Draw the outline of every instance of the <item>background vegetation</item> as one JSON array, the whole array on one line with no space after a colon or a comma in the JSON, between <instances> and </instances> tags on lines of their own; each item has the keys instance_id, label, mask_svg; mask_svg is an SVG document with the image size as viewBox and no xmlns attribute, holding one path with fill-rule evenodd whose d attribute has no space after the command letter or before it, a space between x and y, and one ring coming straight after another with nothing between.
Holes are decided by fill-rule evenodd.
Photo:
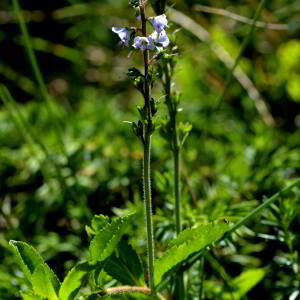
<instances>
[{"instance_id":1,"label":"background vegetation","mask_svg":"<svg viewBox=\"0 0 300 300\"><path fill-rule=\"evenodd\" d=\"M0 82L10 90L14 98L0 104L0 299L19 299L19 289L26 289L26 285L8 245L10 239L27 241L34 245L61 279L74 264L87 255L88 238L85 229L94 214L117 215L122 216L135 209L139 214L127 236L131 244L138 248L141 258L145 257L145 235L143 227L143 204L141 200L141 164L142 152L138 140L124 121L133 121L137 119L136 105L143 101L125 74L133 62L135 67L142 67L141 57L135 54L128 58L128 49L117 47L118 37L110 31L112 26L134 26L136 21L126 0L100 0L20 1L27 26L43 79L37 78L26 52L26 43L10 0L1 0L0 8ZM227 84L229 71L242 46L250 28L249 24L237 21L228 12L252 19L259 4L257 0L232 1L186 0L168 3L175 6L169 12L169 18L172 22L168 33L176 32L179 53L175 86L182 93L180 120L194 125L182 152L183 225L185 229L196 223L225 218L235 223L263 201L264 197L276 193L300 174L300 48L299 33L300 1L276 0L266 2L259 19L263 22L249 38L231 82ZM204 294L206 299L229 299L230 281L246 270L261 267L264 271L263 279L245 296L248 290L233 299L297 299L300 289L299 259L300 189L295 188L211 252L204 262L205 285ZM166 142L156 133L153 138L152 176L155 217L155 231L158 253L165 241L173 237L175 229L173 217L174 205L172 190L172 164L171 155ZM187 283L189 287L189 299L197 299L200 262L196 262ZM158 108L158 117L164 119L167 113L162 103ZM157 85L153 93L157 100L162 94L162 87ZM107 275L104 281L109 285L117 285ZM50 96L45 97L44 81Z\"/></svg>"}]
</instances>

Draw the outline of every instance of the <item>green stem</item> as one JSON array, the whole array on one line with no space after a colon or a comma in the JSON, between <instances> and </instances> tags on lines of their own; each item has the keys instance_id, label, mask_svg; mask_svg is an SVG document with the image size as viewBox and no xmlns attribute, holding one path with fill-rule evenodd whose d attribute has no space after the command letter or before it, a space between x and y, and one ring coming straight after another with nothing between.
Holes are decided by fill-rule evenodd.
<instances>
[{"instance_id":1,"label":"green stem","mask_svg":"<svg viewBox=\"0 0 300 300\"><path fill-rule=\"evenodd\" d=\"M180 151L179 149L173 152L174 166L174 184L175 204L175 212L176 230L177 236L179 235L182 229L181 224L181 203L180 184Z\"/></svg>"},{"instance_id":2,"label":"green stem","mask_svg":"<svg viewBox=\"0 0 300 300\"><path fill-rule=\"evenodd\" d=\"M180 175L180 149L177 132L177 123L176 119L177 113L177 109L176 104L172 103L171 87L171 83L172 69L168 63L166 63L164 68L165 78L165 83L164 85L166 97L166 103L168 108L169 114L170 124L172 135L171 148L173 153L174 171L174 186L175 208L175 219L176 235L179 235L182 229L181 218L181 208ZM176 279L175 298L179 300L184 299L184 274L182 273L177 275Z\"/></svg>"},{"instance_id":3,"label":"green stem","mask_svg":"<svg viewBox=\"0 0 300 300\"><path fill-rule=\"evenodd\" d=\"M230 84L235 70L239 63L243 53L246 48L253 33L256 27L255 25L257 21L266 2L266 0L261 0L261 1L255 13L255 15L252 21L252 24L250 28L249 32L245 38L244 39L239 52L235 60L233 65L229 71L224 86L223 91L217 103L216 111L219 111L220 108L224 99L225 95Z\"/></svg>"},{"instance_id":4,"label":"green stem","mask_svg":"<svg viewBox=\"0 0 300 300\"><path fill-rule=\"evenodd\" d=\"M67 157L64 147L63 138L62 134L61 134L63 127L58 118L57 110L55 104L53 100L49 94L44 80L38 64L33 48L29 33L28 32L24 18L22 14L20 6L18 0L12 0L13 4L14 10L18 19L19 24L24 40L25 46L30 63L32 67L33 72L39 87L41 95L46 101L46 106L50 115L54 116L55 123L54 123L57 128L56 133L59 141L59 145L63 154Z\"/></svg>"},{"instance_id":5,"label":"green stem","mask_svg":"<svg viewBox=\"0 0 300 300\"><path fill-rule=\"evenodd\" d=\"M144 104L147 111L147 119L145 124L144 122L144 150L143 173L144 199L145 205L146 225L147 229L148 271L149 286L153 295L154 293L154 283L153 279L154 271L155 250L154 241L152 213L151 183L151 168L150 164L151 160L151 146L152 124L152 116L150 100L151 100L151 87L148 80L149 75L148 71L149 67L149 53L148 49L143 51L144 61L144 76L145 80L144 89ZM142 29L142 34L145 38L147 35L146 25L147 21L145 14L145 9L146 1L140 0L140 6Z\"/></svg>"},{"instance_id":6,"label":"green stem","mask_svg":"<svg viewBox=\"0 0 300 300\"><path fill-rule=\"evenodd\" d=\"M175 214L176 228L176 232L177 236L179 235L182 229L181 224L181 203L180 182L180 150L178 149L175 151L173 151L174 165L174 183L175 205ZM176 279L176 299L181 300L185 299L184 298L184 274L183 272L179 274L178 275ZM176 124L175 122L175 132L176 130ZM177 142L177 138L176 136L176 140Z\"/></svg>"},{"instance_id":7,"label":"green stem","mask_svg":"<svg viewBox=\"0 0 300 300\"><path fill-rule=\"evenodd\" d=\"M69 160L67 152L64 145L63 132L63 126L59 118L57 107L53 99L48 92L47 88L36 58L33 48L30 36L27 29L26 25L18 0L13 0L13 5L19 24L24 40L25 46L33 72L39 87L40 93L46 102L46 107L50 116L53 116L55 121L54 124L56 127L55 134L57 135L58 143L60 149L63 154L67 159L69 165ZM70 188L70 191L72 198L80 203L82 210L88 219L90 219L92 215L86 205L87 200L85 195L78 190L77 185L75 185L75 193ZM43 144L39 142L40 146L47 155L49 157L51 157L46 148ZM77 182L76 174L74 172L72 167L72 174ZM34 139L37 141L39 139Z\"/></svg>"},{"instance_id":8,"label":"green stem","mask_svg":"<svg viewBox=\"0 0 300 300\"><path fill-rule=\"evenodd\" d=\"M205 278L204 270L204 266L205 260L203 254L200 259L200 279L199 296L199 300L202 300L204 295L204 276Z\"/></svg>"},{"instance_id":9,"label":"green stem","mask_svg":"<svg viewBox=\"0 0 300 300\"><path fill-rule=\"evenodd\" d=\"M153 292L154 286L153 278L154 268L154 247L153 230L152 211L151 188L150 160L151 152L151 134L146 132L145 136L144 153L143 176L144 191L145 211L146 217L147 235L148 257L148 268L149 286Z\"/></svg>"}]
</instances>

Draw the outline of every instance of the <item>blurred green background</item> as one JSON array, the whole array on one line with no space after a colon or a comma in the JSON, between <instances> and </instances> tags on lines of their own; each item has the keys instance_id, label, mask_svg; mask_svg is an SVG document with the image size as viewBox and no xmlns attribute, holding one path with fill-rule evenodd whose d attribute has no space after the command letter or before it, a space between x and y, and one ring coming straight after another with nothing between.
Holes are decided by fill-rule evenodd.
<instances>
[{"instance_id":1,"label":"blurred green background","mask_svg":"<svg viewBox=\"0 0 300 300\"><path fill-rule=\"evenodd\" d=\"M112 26L138 26L127 0L101 0L19 1L41 72L53 102L50 106L42 95L26 52L24 41L11 0L2 0L0 4L0 83L7 87L15 100L8 104L0 103L0 299L18 299L18 290L26 287L8 245L10 239L27 241L36 247L61 279L72 266L86 255L87 236L85 226L94 214L121 215L132 209L138 210L138 218L128 237L144 257L143 205L141 201L141 147L126 121L136 121L139 116L135 106L143 101L126 76L127 69L132 66L142 68L141 55L118 46L118 38L111 30ZM234 222L247 213L262 201L263 196L270 196L300 174L300 39L300 2L287 0L266 1L259 20L269 23L256 29L244 51L237 72L225 93L220 109L216 109L228 75L230 63L237 57L242 44L250 29L250 25L224 15L224 10L252 19L260 2L256 0L233 1L183 0L167 2L174 8L167 13L170 21L169 34L176 32L176 40L180 50L174 88L182 93L180 121L190 123L194 126L182 153L182 181L184 226L189 227L195 223L225 217ZM288 299L300 289L299 260L299 193L297 189L267 210L230 242L212 253L228 276L234 277L247 268L268 267L269 273L249 294L247 298ZM173 236L172 156L164 140L156 132L153 138L152 157L153 196L156 215L155 223L158 252L163 242ZM209 263L205 264L206 275L206 299L213 299L226 284L226 275ZM153 95L157 100L163 95L162 86L157 82ZM164 119L167 113L162 100L157 117ZM196 299L192 287L188 299Z\"/></svg>"}]
</instances>

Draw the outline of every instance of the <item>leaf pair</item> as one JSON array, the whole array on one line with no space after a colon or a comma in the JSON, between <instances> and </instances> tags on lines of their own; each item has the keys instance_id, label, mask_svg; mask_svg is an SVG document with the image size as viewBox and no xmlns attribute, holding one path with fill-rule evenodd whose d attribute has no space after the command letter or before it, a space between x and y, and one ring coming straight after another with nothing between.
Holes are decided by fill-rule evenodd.
<instances>
[{"instance_id":1,"label":"leaf pair","mask_svg":"<svg viewBox=\"0 0 300 300\"><path fill-rule=\"evenodd\" d=\"M59 294L61 300L69 300L74 299L81 287L83 279L89 274L94 271L101 270L106 263L105 261L115 250L119 242L127 227L133 219L133 214L120 218L118 218L111 220L107 217L102 215L97 215L92 219L91 226L86 226L86 230L89 236L93 236L89 249L90 253L90 257L89 262L84 262L77 265L70 271L62 284Z\"/></svg>"},{"instance_id":2,"label":"leaf pair","mask_svg":"<svg viewBox=\"0 0 300 300\"><path fill-rule=\"evenodd\" d=\"M122 218L117 218L110 221L108 217L100 215L93 218L91 226L86 228L89 235L94 235L90 245L90 258L89 262L84 262L77 265L71 270L61 284L57 277L40 255L33 247L23 242L10 240L10 244L15 254L18 262L21 268L32 287L31 291L21 292L23 299L28 300L40 300L44 299L53 300L70 300L74 299L82 285L83 279L93 271L102 268L106 259L114 252L129 223L133 220L133 214ZM130 271L135 271L132 273L137 275L132 277L134 282L139 282L142 273L140 265L135 265L131 267L127 262L122 264ZM125 248L127 258L133 255L129 248Z\"/></svg>"}]
</instances>

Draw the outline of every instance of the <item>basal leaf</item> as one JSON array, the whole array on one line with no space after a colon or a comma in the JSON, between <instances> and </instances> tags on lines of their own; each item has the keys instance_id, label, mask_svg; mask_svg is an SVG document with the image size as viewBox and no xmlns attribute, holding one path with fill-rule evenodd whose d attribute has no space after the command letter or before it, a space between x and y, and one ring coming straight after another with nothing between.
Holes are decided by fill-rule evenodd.
<instances>
[{"instance_id":1,"label":"basal leaf","mask_svg":"<svg viewBox=\"0 0 300 300\"><path fill-rule=\"evenodd\" d=\"M29 291L24 291L20 293L22 298L24 299L22 300L43 300L43 298Z\"/></svg>"},{"instance_id":2,"label":"basal leaf","mask_svg":"<svg viewBox=\"0 0 300 300\"><path fill-rule=\"evenodd\" d=\"M257 268L259 269L254 269L248 270L244 272L240 275L232 280L232 282L230 282L230 286L234 289L232 292L228 293L222 293L222 298L228 300L233 299L238 300L242 298L248 292L260 281L263 279L266 274L266 270L261 268Z\"/></svg>"},{"instance_id":3,"label":"basal leaf","mask_svg":"<svg viewBox=\"0 0 300 300\"><path fill-rule=\"evenodd\" d=\"M38 252L31 246L24 242L22 242L11 240L9 243L11 247L12 247L17 258L19 264L26 277L30 282L31 280L31 276L39 265L44 263L43 259L42 258Z\"/></svg>"},{"instance_id":4,"label":"basal leaf","mask_svg":"<svg viewBox=\"0 0 300 300\"><path fill-rule=\"evenodd\" d=\"M74 299L78 292L82 284L83 279L87 274L88 272L92 270L93 266L89 265L87 262L83 262L73 267L65 278L61 286L59 293L59 299L62 300L69 300Z\"/></svg>"},{"instance_id":5,"label":"basal leaf","mask_svg":"<svg viewBox=\"0 0 300 300\"><path fill-rule=\"evenodd\" d=\"M99 262L104 260L112 254L116 247L121 237L128 225L133 219L133 215L128 215L127 217L114 219L111 223L109 223L97 233L90 243L89 252L90 250L90 259L92 263Z\"/></svg>"},{"instance_id":6,"label":"basal leaf","mask_svg":"<svg viewBox=\"0 0 300 300\"><path fill-rule=\"evenodd\" d=\"M49 277L53 287L57 295L59 294L59 292L61 284L57 276L53 271L48 265L46 262L44 265L46 269L46 271Z\"/></svg>"},{"instance_id":7,"label":"basal leaf","mask_svg":"<svg viewBox=\"0 0 300 300\"><path fill-rule=\"evenodd\" d=\"M156 260L155 264L155 268L154 279L155 285L159 284L162 279L164 274L179 263L186 259L192 254L201 250L221 238L225 232L229 229L229 224L225 223L210 223L206 224L202 224L196 228L189 229L182 232L178 237L178 238L170 242L170 247L163 255L163 256Z\"/></svg>"},{"instance_id":8,"label":"basal leaf","mask_svg":"<svg viewBox=\"0 0 300 300\"><path fill-rule=\"evenodd\" d=\"M51 279L52 275L49 267L48 267L43 263L36 267L34 272L31 277L31 281L35 294L36 294L44 298L46 298L50 300L58 300L56 289L53 284Z\"/></svg>"}]
</instances>

